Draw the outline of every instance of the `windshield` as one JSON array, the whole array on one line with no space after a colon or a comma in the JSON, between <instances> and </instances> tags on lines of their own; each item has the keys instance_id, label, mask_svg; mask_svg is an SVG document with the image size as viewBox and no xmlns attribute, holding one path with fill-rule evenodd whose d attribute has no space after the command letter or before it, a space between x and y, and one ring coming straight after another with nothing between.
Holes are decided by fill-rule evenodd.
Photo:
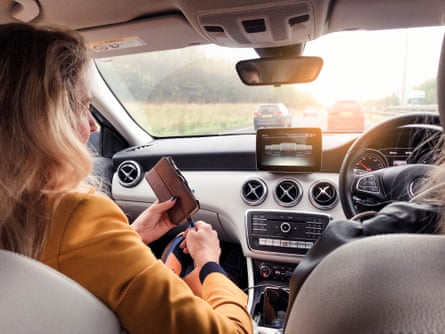
<instances>
[{"instance_id":1,"label":"windshield","mask_svg":"<svg viewBox=\"0 0 445 334\"><path fill-rule=\"evenodd\" d=\"M253 50L218 47L211 45L130 55L96 60L97 65L105 81L135 121L152 136L159 137L209 135L216 134L251 133L261 127L320 127L323 132L361 132L386 117L417 110L437 111L436 74L444 28L440 27L419 29L384 31L362 31L335 33L307 43L305 49L305 55L322 57L324 62L320 75L314 82L306 84L274 86L247 86L242 83L235 70L235 65L239 60L258 57Z\"/></svg>"}]
</instances>

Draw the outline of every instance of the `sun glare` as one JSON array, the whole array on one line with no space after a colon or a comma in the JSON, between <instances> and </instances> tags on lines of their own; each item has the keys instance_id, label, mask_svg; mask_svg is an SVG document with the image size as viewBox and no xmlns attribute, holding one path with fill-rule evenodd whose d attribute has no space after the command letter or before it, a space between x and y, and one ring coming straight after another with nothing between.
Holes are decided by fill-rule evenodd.
<instances>
[{"instance_id":1,"label":"sun glare","mask_svg":"<svg viewBox=\"0 0 445 334\"><path fill-rule=\"evenodd\" d=\"M324 60L324 66L318 78L312 83L298 87L302 90L309 92L322 104L329 105L337 100L350 99L361 101L376 99L393 95L400 97L424 82L435 78L436 74L441 43L445 27L429 28L415 29L408 31L397 30L391 31L377 31L373 32L365 31L347 32L329 35L306 44L305 55L314 55L321 56ZM367 38L363 39L363 34L368 34Z\"/></svg>"}]
</instances>

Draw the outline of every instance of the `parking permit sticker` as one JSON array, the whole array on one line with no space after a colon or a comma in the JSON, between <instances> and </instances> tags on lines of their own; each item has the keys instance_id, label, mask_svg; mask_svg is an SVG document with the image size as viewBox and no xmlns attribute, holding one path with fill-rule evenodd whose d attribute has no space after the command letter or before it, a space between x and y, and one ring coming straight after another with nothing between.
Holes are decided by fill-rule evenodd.
<instances>
[{"instance_id":1,"label":"parking permit sticker","mask_svg":"<svg viewBox=\"0 0 445 334\"><path fill-rule=\"evenodd\" d=\"M93 42L87 43L88 47L95 52L106 52L114 50L124 49L142 46L146 44L142 40L135 36L131 36L129 37L121 38L117 39L102 41Z\"/></svg>"}]
</instances>

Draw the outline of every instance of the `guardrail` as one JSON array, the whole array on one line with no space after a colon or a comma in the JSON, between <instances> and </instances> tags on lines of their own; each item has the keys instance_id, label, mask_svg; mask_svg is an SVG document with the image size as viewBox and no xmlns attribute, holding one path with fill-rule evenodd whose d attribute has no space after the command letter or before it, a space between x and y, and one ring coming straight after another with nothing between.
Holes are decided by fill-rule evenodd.
<instances>
[{"instance_id":1,"label":"guardrail","mask_svg":"<svg viewBox=\"0 0 445 334\"><path fill-rule=\"evenodd\" d=\"M438 113L438 105L408 105L406 106L396 106L386 107L382 110L365 110L365 116L366 120L372 122L376 123L386 118L406 113L417 112L434 112Z\"/></svg>"}]
</instances>

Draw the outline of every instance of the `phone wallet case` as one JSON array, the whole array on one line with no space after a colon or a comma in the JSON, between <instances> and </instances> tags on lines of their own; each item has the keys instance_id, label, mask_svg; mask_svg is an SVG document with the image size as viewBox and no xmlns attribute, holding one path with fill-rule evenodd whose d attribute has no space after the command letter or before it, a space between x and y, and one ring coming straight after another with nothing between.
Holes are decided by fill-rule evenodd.
<instances>
[{"instance_id":1,"label":"phone wallet case","mask_svg":"<svg viewBox=\"0 0 445 334\"><path fill-rule=\"evenodd\" d=\"M170 219L173 224L179 224L188 218L199 210L199 203L196 199L186 180L176 165L171 157L162 157L153 167L153 168L146 172L145 177L150 186L160 202L168 201L174 194L177 198L175 206L167 211Z\"/></svg>"}]
</instances>

